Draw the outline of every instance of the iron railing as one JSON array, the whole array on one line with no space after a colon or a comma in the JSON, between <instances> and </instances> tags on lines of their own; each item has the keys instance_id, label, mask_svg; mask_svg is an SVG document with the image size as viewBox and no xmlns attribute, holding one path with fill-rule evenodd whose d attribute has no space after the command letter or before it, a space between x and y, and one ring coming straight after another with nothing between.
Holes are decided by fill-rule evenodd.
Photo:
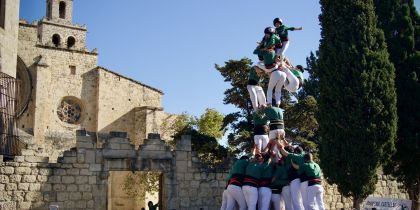
<instances>
[{"instance_id":1,"label":"iron railing","mask_svg":"<svg viewBox=\"0 0 420 210\"><path fill-rule=\"evenodd\" d=\"M18 135L16 111L18 102L17 98L19 91L19 83L17 79L10 76L4 73L0 72L0 155L3 155L5 157L11 157L17 155L19 155L22 145L18 139Z\"/></svg>"}]
</instances>

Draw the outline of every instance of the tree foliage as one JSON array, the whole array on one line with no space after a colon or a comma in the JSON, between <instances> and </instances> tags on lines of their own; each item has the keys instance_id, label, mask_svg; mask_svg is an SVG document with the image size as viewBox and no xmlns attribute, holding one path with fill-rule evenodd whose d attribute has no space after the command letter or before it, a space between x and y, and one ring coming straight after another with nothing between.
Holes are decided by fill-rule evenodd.
<instances>
[{"instance_id":1,"label":"tree foliage","mask_svg":"<svg viewBox=\"0 0 420 210\"><path fill-rule=\"evenodd\" d=\"M321 164L325 176L329 182L336 183L340 192L346 196L352 196L354 200L354 207L359 208L360 202L370 194L374 192L377 179L376 172L381 163L389 160L394 151L394 141L396 137L396 96L394 82L395 77L393 65L389 61L383 33L376 26L376 19L372 0L348 0L340 1L320 0L322 13L320 19L322 29L319 53L319 71L318 69L320 94L318 102L319 108L320 140L321 138L320 153Z\"/></svg>"},{"instance_id":2,"label":"tree foliage","mask_svg":"<svg viewBox=\"0 0 420 210\"><path fill-rule=\"evenodd\" d=\"M198 157L205 163L211 167L215 167L222 163L225 158L228 154L228 149L219 144L218 140L224 135L223 125L224 115L214 109L206 109L205 113L204 113L199 117L192 116L186 113L180 114L172 125L172 129L175 131L174 140L171 144L174 145L176 144L176 140L181 138L182 135L190 135L192 142L192 150L197 152Z\"/></svg>"},{"instance_id":3,"label":"tree foliage","mask_svg":"<svg viewBox=\"0 0 420 210\"><path fill-rule=\"evenodd\" d=\"M147 172L140 172L130 173L125 176L121 187L126 194L127 195L131 198L140 201L144 200L146 192L153 194L159 192L159 185L160 173L158 172L149 171Z\"/></svg>"},{"instance_id":4,"label":"tree foliage","mask_svg":"<svg viewBox=\"0 0 420 210\"><path fill-rule=\"evenodd\" d=\"M317 144L319 143L318 134L317 136L319 126L315 115L316 115L318 109L317 102L313 96L310 95L302 99L297 103L285 110L284 118L286 127L286 132L287 136L295 141L299 142L303 145L305 150L314 152L315 155L317 151Z\"/></svg>"},{"instance_id":5,"label":"tree foliage","mask_svg":"<svg viewBox=\"0 0 420 210\"><path fill-rule=\"evenodd\" d=\"M420 168L420 113L418 109L420 106L420 100L415 100L420 98L420 85L418 77L420 73L420 28L418 24L420 22L420 18L415 8L412 0L405 1L395 0L375 0L376 12L378 19L378 26L383 29L388 47L388 51L390 55L390 59L394 65L396 70L397 105L398 115L398 140L396 144L397 151L393 157L391 162L385 168L385 172L391 174L397 178L400 182L404 183L403 187L408 191L410 197L416 206L412 209L420 209L420 173L416 169Z\"/></svg>"},{"instance_id":6,"label":"tree foliage","mask_svg":"<svg viewBox=\"0 0 420 210\"><path fill-rule=\"evenodd\" d=\"M246 57L240 60L230 60L225 62L225 66L215 65L216 70L218 70L224 78L224 82L229 82L230 86L224 93L225 96L223 100L224 104L230 104L239 109L239 111L226 115L224 119L224 126L230 128L231 131L228 136L228 143L233 153L237 154L241 152L250 152L253 140L252 135L252 110L253 110L247 89L248 75L250 69L252 65L252 61Z\"/></svg>"}]
</instances>

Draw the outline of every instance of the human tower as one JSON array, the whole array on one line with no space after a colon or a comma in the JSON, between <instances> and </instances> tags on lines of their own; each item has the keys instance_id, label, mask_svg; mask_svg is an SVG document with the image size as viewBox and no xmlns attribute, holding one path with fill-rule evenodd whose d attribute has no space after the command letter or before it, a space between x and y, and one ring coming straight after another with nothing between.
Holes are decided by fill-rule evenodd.
<instances>
[{"instance_id":1,"label":"human tower","mask_svg":"<svg viewBox=\"0 0 420 210\"><path fill-rule=\"evenodd\" d=\"M223 195L222 210L230 210L239 208L241 210L267 210L271 208L278 210L324 210L323 197L323 189L321 183L321 171L319 165L313 161L311 153L305 153L300 146L295 147L286 142L283 117L283 111L280 107L281 101L281 92L283 88L288 91L294 93L298 91L303 85L303 69L302 65L293 66L289 60L284 56L289 44L288 31L302 30L302 26L298 28L285 26L280 18L274 18L273 23L274 27L267 27L264 31L264 36L253 53L258 56L259 60L258 64L250 69L247 87L253 108L254 138L254 145L250 156L243 156L235 162L230 171ZM269 78L267 93L267 101L261 84L265 77Z\"/></svg>"}]
</instances>

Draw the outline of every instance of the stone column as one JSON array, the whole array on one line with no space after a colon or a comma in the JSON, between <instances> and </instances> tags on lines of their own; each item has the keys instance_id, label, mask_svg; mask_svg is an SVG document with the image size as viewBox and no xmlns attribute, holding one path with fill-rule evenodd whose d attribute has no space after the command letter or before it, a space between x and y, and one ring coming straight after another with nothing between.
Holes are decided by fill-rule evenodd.
<instances>
[{"instance_id":1,"label":"stone column","mask_svg":"<svg viewBox=\"0 0 420 210\"><path fill-rule=\"evenodd\" d=\"M40 57L40 59L37 63L35 69L36 75L34 79L34 85L35 97L33 98L35 107L34 110L34 134L35 140L39 146L44 143L45 131L47 125L45 119L50 119L51 109L49 104L50 100L49 90L51 81L50 63L48 57Z\"/></svg>"},{"instance_id":2,"label":"stone column","mask_svg":"<svg viewBox=\"0 0 420 210\"><path fill-rule=\"evenodd\" d=\"M147 134L150 133L158 133L161 123L161 115L163 115L163 108L161 107L143 106L142 107L138 107L134 109L135 119L135 128L134 126L135 131L135 135L133 141L134 142L135 142L136 147L141 144L143 144L143 140L147 138Z\"/></svg>"}]
</instances>

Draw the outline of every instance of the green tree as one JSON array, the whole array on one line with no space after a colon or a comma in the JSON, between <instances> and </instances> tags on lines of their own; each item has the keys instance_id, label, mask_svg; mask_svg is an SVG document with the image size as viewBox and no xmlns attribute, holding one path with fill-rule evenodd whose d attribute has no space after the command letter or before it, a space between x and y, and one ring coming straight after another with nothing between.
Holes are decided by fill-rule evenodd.
<instances>
[{"instance_id":1,"label":"green tree","mask_svg":"<svg viewBox=\"0 0 420 210\"><path fill-rule=\"evenodd\" d=\"M317 151L317 145L319 142L317 133L319 125L315 116L318 109L317 102L313 96L308 96L305 98L300 100L294 105L285 110L284 117L286 128L285 127L287 136L297 142L299 142L304 146L305 150L312 151L315 155Z\"/></svg>"},{"instance_id":2,"label":"green tree","mask_svg":"<svg viewBox=\"0 0 420 210\"><path fill-rule=\"evenodd\" d=\"M319 80L318 71L319 67L318 60L318 56L319 52L317 51L315 55L312 51L309 57L306 58L306 62L307 66L305 69L309 76L308 79L305 79L303 88L299 91L298 95L298 99L300 100L305 98L308 96L313 96L316 101L319 97Z\"/></svg>"},{"instance_id":3,"label":"green tree","mask_svg":"<svg viewBox=\"0 0 420 210\"><path fill-rule=\"evenodd\" d=\"M393 157L391 162L384 168L386 173L391 174L404 184L403 186L407 191L411 200L413 200L413 209L420 210L420 173L416 169L420 168L420 132L420 113L418 109L420 106L420 100L414 100L420 98L420 84L418 78L420 71L420 38L420 28L418 24L420 19L412 0L405 1L397 0L375 0L376 11L378 18L378 26L383 29L388 46L388 51L390 55L390 59L394 65L396 70L397 105L398 115L398 139L396 143L397 151Z\"/></svg>"},{"instance_id":4,"label":"green tree","mask_svg":"<svg viewBox=\"0 0 420 210\"><path fill-rule=\"evenodd\" d=\"M324 174L329 182L337 184L340 192L344 195L353 197L353 207L359 210L361 201L374 191L377 180L377 170L382 162L387 162L395 150L394 143L396 136L396 125L397 121L396 108L396 96L394 83L395 75L393 66L389 61L388 55L383 33L376 26L376 17L374 11L374 5L372 0L344 0L340 1L320 0L322 13L320 19L322 29L319 53L319 82L320 94L318 102L319 106L319 115L318 120L320 127L320 159Z\"/></svg>"},{"instance_id":5,"label":"green tree","mask_svg":"<svg viewBox=\"0 0 420 210\"><path fill-rule=\"evenodd\" d=\"M181 138L182 135L190 135L192 142L192 150L197 152L198 157L206 164L211 167L215 167L222 163L228 154L228 149L219 144L218 140L223 136L224 132L222 128L224 118L223 114L222 114L214 109L206 109L205 113L204 113L198 118L193 116L186 113L179 115L173 124L171 130L175 131L174 132L174 141L170 142L171 145L175 146L176 140Z\"/></svg>"},{"instance_id":6,"label":"green tree","mask_svg":"<svg viewBox=\"0 0 420 210\"><path fill-rule=\"evenodd\" d=\"M145 198L146 192L154 194L159 192L159 181L161 173L159 172L147 171L149 172L138 172L130 173L125 176L121 187L122 187L123 190L129 197L139 201L145 200Z\"/></svg>"},{"instance_id":7,"label":"green tree","mask_svg":"<svg viewBox=\"0 0 420 210\"><path fill-rule=\"evenodd\" d=\"M240 60L230 60L225 62L225 66L215 65L216 70L218 70L224 78L224 82L229 82L230 86L224 93L225 96L223 100L224 104L230 104L235 106L240 111L226 115L224 119L224 126L229 127L231 131L228 135L228 143L233 153L237 154L241 152L250 152L253 141L252 135L252 130L253 126L252 121L252 113L253 109L251 103L247 89L248 75L250 69L252 65L252 61L246 57Z\"/></svg>"},{"instance_id":8,"label":"green tree","mask_svg":"<svg viewBox=\"0 0 420 210\"><path fill-rule=\"evenodd\" d=\"M222 138L224 134L223 123L224 115L214 109L210 109L208 108L200 117L197 121L197 124L199 133L216 138L216 139L220 139Z\"/></svg>"}]
</instances>

